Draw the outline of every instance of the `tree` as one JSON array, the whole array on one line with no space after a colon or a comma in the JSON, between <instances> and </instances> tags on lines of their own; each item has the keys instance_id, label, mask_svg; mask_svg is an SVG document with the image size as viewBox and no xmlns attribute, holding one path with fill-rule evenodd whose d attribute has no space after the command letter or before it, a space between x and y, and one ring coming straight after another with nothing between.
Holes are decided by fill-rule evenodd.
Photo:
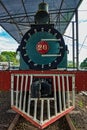
<instances>
[{"instance_id":1,"label":"tree","mask_svg":"<svg viewBox=\"0 0 87 130\"><path fill-rule=\"evenodd\" d=\"M76 64L75 62L75 67L73 67L73 61L68 61L68 68L76 68Z\"/></svg>"},{"instance_id":2,"label":"tree","mask_svg":"<svg viewBox=\"0 0 87 130\"><path fill-rule=\"evenodd\" d=\"M82 61L80 65L81 69L87 69L87 58L86 57L83 61L83 63Z\"/></svg>"},{"instance_id":3,"label":"tree","mask_svg":"<svg viewBox=\"0 0 87 130\"><path fill-rule=\"evenodd\" d=\"M0 56L0 62L9 62L7 61L12 62L13 62L14 65L18 65L19 64L17 59L16 58L16 52L13 52L9 51L11 52L5 51L3 51Z\"/></svg>"},{"instance_id":4,"label":"tree","mask_svg":"<svg viewBox=\"0 0 87 130\"><path fill-rule=\"evenodd\" d=\"M6 57L4 55L0 55L0 62L5 62L6 61Z\"/></svg>"}]
</instances>

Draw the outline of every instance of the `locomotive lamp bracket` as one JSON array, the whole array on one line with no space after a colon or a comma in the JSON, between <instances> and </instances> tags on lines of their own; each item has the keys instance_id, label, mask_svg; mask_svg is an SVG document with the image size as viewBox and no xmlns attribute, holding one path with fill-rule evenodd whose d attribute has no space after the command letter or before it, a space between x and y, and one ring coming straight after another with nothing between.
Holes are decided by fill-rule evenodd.
<instances>
[{"instance_id":1,"label":"locomotive lamp bracket","mask_svg":"<svg viewBox=\"0 0 87 130\"><path fill-rule=\"evenodd\" d=\"M61 39L41 39L41 41L61 41Z\"/></svg>"},{"instance_id":2,"label":"locomotive lamp bracket","mask_svg":"<svg viewBox=\"0 0 87 130\"><path fill-rule=\"evenodd\" d=\"M44 57L58 57L62 55L60 54L45 54L40 56Z\"/></svg>"}]
</instances>

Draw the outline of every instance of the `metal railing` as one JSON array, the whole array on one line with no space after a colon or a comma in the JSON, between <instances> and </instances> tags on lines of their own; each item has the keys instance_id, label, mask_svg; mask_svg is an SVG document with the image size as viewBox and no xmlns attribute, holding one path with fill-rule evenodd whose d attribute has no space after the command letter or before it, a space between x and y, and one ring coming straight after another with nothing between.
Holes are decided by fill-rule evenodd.
<instances>
[{"instance_id":1,"label":"metal railing","mask_svg":"<svg viewBox=\"0 0 87 130\"><path fill-rule=\"evenodd\" d=\"M12 74L11 77L11 106L15 107L16 108L33 120L38 123L41 124L42 124L46 121L51 119L55 116L57 116L70 108L75 106L75 76L72 74ZM46 78L49 77L52 79L53 83L52 82L53 88L53 96L51 97L35 98L31 96L31 89L33 81L33 80L35 77L39 79L41 76L41 78L44 77Z\"/></svg>"}]
</instances>

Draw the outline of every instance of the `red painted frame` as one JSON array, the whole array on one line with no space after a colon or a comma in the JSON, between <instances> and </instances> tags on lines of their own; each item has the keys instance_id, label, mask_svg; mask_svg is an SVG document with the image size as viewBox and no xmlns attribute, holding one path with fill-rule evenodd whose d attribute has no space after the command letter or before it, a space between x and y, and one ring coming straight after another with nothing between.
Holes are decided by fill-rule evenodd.
<instances>
[{"instance_id":1,"label":"red painted frame","mask_svg":"<svg viewBox=\"0 0 87 130\"><path fill-rule=\"evenodd\" d=\"M75 74L75 81L76 91L87 91L87 71L64 71L60 70L62 71L57 70L43 71L30 71L32 70L26 71L28 70L24 71L14 70L16 71L0 71L0 90L6 90L4 91L8 90L7 91L11 89L11 75L12 73L17 74L15 73L19 74L23 74L21 73L26 74L41 74L39 73L44 74Z\"/></svg>"},{"instance_id":2,"label":"red painted frame","mask_svg":"<svg viewBox=\"0 0 87 130\"><path fill-rule=\"evenodd\" d=\"M42 124L40 124L36 122L31 118L28 116L26 116L28 115L24 113L15 107L13 106L11 106L13 110L20 114L22 116L29 121L34 125L40 129L44 129L45 128L49 125L61 118L63 116L67 114L73 110L75 108L73 107L72 107L66 110L52 118L46 122Z\"/></svg>"}]
</instances>

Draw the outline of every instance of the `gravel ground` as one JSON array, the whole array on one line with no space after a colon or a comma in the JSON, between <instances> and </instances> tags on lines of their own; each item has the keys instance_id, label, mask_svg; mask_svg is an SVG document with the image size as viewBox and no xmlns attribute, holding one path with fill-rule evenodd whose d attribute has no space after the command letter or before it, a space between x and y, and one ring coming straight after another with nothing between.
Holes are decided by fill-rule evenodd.
<instances>
[{"instance_id":1,"label":"gravel ground","mask_svg":"<svg viewBox=\"0 0 87 130\"><path fill-rule=\"evenodd\" d=\"M70 130L65 118L64 116L63 118L62 118L54 123L50 125L46 128L43 130ZM19 122L14 130L37 130L39 129L35 127L30 123L23 118L20 118L20 122Z\"/></svg>"},{"instance_id":2,"label":"gravel ground","mask_svg":"<svg viewBox=\"0 0 87 130\"><path fill-rule=\"evenodd\" d=\"M78 130L87 130L87 96L85 96L80 93L81 94L76 94L76 105L75 109L71 112L71 115L70 113L72 120L73 118L73 122L77 129Z\"/></svg>"},{"instance_id":3,"label":"gravel ground","mask_svg":"<svg viewBox=\"0 0 87 130\"><path fill-rule=\"evenodd\" d=\"M11 100L10 96L10 92L6 92L0 91L0 130L7 130L7 129L9 125L12 121L15 116L15 115L16 114L9 110L11 109L10 106L10 98Z\"/></svg>"}]
</instances>

